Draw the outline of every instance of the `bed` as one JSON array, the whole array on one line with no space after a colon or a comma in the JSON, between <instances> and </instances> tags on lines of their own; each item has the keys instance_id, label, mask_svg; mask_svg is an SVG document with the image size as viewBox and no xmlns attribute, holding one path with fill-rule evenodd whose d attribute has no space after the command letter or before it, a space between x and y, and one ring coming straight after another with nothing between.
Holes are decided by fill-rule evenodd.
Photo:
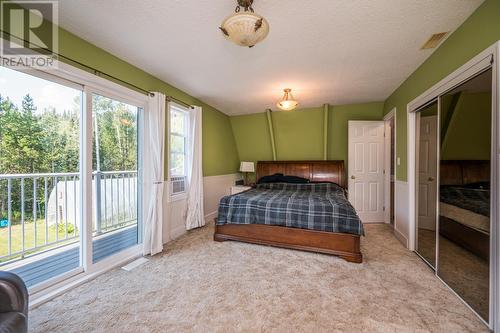
<instances>
[{"instance_id":1,"label":"bed","mask_svg":"<svg viewBox=\"0 0 500 333\"><path fill-rule=\"evenodd\" d=\"M256 174L257 179L279 173L308 179L312 183L302 184L279 183L259 184L248 191L222 198L219 207L219 211L215 226L214 241L232 240L315 252L336 255L350 262L361 263L360 238L364 233L362 224L354 209L347 199L345 191L345 173L343 161L261 161L257 163Z\"/></svg>"},{"instance_id":2,"label":"bed","mask_svg":"<svg viewBox=\"0 0 500 333\"><path fill-rule=\"evenodd\" d=\"M485 260L489 260L490 216L490 161L474 160L448 160L441 161L440 170L439 231L441 235Z\"/></svg>"}]
</instances>

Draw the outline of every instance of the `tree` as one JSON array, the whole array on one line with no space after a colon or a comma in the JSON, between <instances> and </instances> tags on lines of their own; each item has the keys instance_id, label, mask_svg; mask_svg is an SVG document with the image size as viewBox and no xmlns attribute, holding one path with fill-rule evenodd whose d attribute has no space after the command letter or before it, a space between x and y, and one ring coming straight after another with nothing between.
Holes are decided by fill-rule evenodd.
<instances>
[{"instance_id":1,"label":"tree","mask_svg":"<svg viewBox=\"0 0 500 333\"><path fill-rule=\"evenodd\" d=\"M79 130L80 97L76 97L73 110L56 110L52 107L45 109L41 112L37 109L35 100L28 93L22 100L20 109L8 97L0 96L0 174L19 174L75 172L79 170ZM137 170L137 111L130 106L101 96L93 95L93 108L98 128L101 171ZM21 202L20 185L18 180L12 182L11 192L13 216L19 215ZM7 195L6 182L0 182L0 218L4 218L7 204ZM44 208L44 196L41 191L37 196L37 202L41 203L40 214ZM26 214L31 211L32 200L25 200ZM25 181L25 189L33 185L28 177ZM94 167L96 163L96 148L94 143L93 156Z\"/></svg>"},{"instance_id":2,"label":"tree","mask_svg":"<svg viewBox=\"0 0 500 333\"><path fill-rule=\"evenodd\" d=\"M38 171L38 165L42 164L43 154L42 147L40 139L43 131L39 123L38 118L34 113L36 109L30 96L26 95L23 99L21 112L12 103L6 102L2 102L2 115L0 118L0 129L1 133L0 150L0 173L33 173Z\"/></svg>"},{"instance_id":3,"label":"tree","mask_svg":"<svg viewBox=\"0 0 500 333\"><path fill-rule=\"evenodd\" d=\"M99 154L101 171L137 170L137 113L124 103L117 102L103 96L93 95L93 106L94 116L98 120L93 123L98 126L97 132L94 127L93 156L93 166L95 171L97 164L97 157L95 133L99 134Z\"/></svg>"},{"instance_id":4,"label":"tree","mask_svg":"<svg viewBox=\"0 0 500 333\"><path fill-rule=\"evenodd\" d=\"M77 111L65 112L61 115L52 108L45 110L41 117L40 122L44 130L44 134L42 138L43 150L45 154L45 158L43 162L43 166L44 172L76 172L79 168L79 123Z\"/></svg>"},{"instance_id":5,"label":"tree","mask_svg":"<svg viewBox=\"0 0 500 333\"><path fill-rule=\"evenodd\" d=\"M25 95L21 103L21 110L17 107L7 98L0 98L0 174L24 174L54 172L66 172L78 170L79 151L78 146L79 141L78 134L78 120L74 112L59 114L53 109L47 110L40 115L36 113L37 108L33 99L30 95ZM21 202L20 183L19 179L12 179L11 184L12 207L14 216L19 214ZM0 186L1 215L5 215L8 192L4 181ZM26 212L32 212L32 200L26 200L25 204ZM25 188L31 188L32 180L28 178L25 182ZM43 194L39 192L38 199L43 203ZM25 195L32 194L28 190Z\"/></svg>"}]
</instances>

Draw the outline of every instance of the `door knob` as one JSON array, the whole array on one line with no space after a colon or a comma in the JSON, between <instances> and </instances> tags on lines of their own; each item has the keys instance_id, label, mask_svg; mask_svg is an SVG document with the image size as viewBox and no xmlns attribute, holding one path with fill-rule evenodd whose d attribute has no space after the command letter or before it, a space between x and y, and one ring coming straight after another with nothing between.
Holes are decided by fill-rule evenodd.
<instances>
[{"instance_id":1,"label":"door knob","mask_svg":"<svg viewBox=\"0 0 500 333\"><path fill-rule=\"evenodd\" d=\"M436 180L432 177L429 177L428 180L429 181L433 181Z\"/></svg>"},{"instance_id":2,"label":"door knob","mask_svg":"<svg viewBox=\"0 0 500 333\"><path fill-rule=\"evenodd\" d=\"M353 174L351 177L351 179L355 179L356 178Z\"/></svg>"}]
</instances>

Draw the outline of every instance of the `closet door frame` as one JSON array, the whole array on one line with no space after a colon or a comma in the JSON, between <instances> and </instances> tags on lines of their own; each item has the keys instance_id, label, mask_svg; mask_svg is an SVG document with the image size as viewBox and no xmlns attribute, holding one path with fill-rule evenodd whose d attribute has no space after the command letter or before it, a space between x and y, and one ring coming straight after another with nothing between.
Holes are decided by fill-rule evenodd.
<instances>
[{"instance_id":1,"label":"closet door frame","mask_svg":"<svg viewBox=\"0 0 500 333\"><path fill-rule=\"evenodd\" d=\"M416 112L432 100L438 99L438 113L439 115L440 96L490 68L492 69L492 131L491 164L491 210L490 223L491 227L490 240L490 281L489 318L488 327L495 331L500 331L500 275L499 250L500 246L499 209L500 203L499 196L500 182L499 159L500 151L499 132L500 126L499 107L500 70L499 66L500 40L483 51L410 102L407 106L408 134L408 170L409 202L409 249L415 252L416 226L416 193L417 189L416 158L416 137ZM436 256L436 268L439 263ZM435 251L438 255L438 244ZM438 214L438 207L435 214ZM437 222L437 229L440 223ZM464 302L469 308L468 304Z\"/></svg>"}]
</instances>

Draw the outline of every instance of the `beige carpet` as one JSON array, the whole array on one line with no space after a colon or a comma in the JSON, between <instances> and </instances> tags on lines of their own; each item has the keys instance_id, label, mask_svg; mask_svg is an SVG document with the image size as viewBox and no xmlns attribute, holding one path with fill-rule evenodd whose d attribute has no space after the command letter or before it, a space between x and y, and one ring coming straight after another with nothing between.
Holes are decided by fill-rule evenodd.
<instances>
[{"instance_id":1,"label":"beige carpet","mask_svg":"<svg viewBox=\"0 0 500 333\"><path fill-rule=\"evenodd\" d=\"M148 263L130 272L114 270L30 312L30 328L32 332L296 332L488 332L487 328L448 290L444 287L418 257L404 249L393 236L388 226L368 224L363 242L364 264L353 264L332 256L232 242L217 243L212 240L212 226L191 232L169 245L163 255L154 257Z\"/></svg>"}]
</instances>

